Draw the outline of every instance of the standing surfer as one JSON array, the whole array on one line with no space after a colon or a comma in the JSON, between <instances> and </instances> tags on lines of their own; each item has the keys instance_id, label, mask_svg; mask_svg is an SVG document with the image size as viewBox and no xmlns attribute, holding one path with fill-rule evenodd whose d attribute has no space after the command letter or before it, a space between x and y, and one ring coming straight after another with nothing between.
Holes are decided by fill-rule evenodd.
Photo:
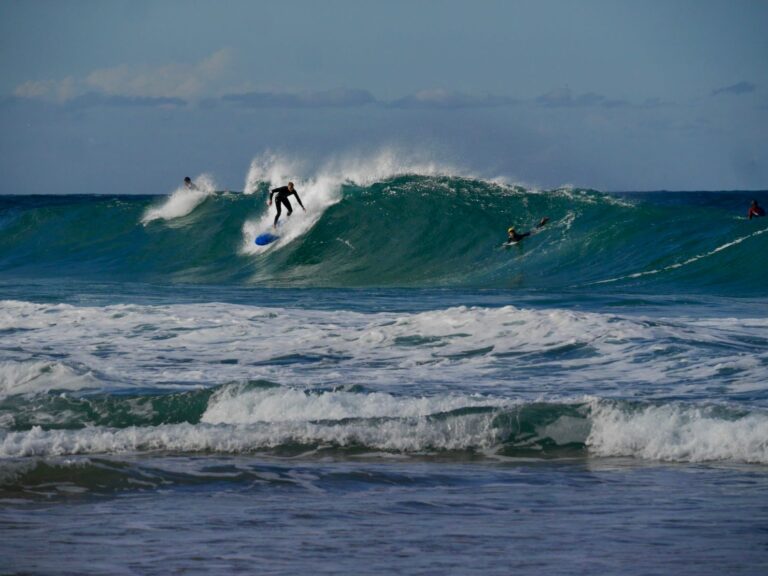
<instances>
[{"instance_id":1,"label":"standing surfer","mask_svg":"<svg viewBox=\"0 0 768 576\"><path fill-rule=\"evenodd\" d=\"M293 210L287 196L295 195L299 205L306 211L296 190L295 190L293 182L288 182L287 186L281 187L271 190L268 205L272 206L273 196L276 196L276 208L277 212L275 217L273 226L276 227L281 214L281 205L285 205L287 212L287 216L291 215Z\"/></svg>"}]
</instances>

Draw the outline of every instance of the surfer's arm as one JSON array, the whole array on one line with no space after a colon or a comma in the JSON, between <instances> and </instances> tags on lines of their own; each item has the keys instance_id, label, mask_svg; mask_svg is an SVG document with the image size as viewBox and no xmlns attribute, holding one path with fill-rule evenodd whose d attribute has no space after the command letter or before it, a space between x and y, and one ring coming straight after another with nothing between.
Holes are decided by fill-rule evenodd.
<instances>
[{"instance_id":1,"label":"surfer's arm","mask_svg":"<svg viewBox=\"0 0 768 576\"><path fill-rule=\"evenodd\" d=\"M302 208L302 209L306 211L306 210L297 192L295 191L294 190L294 194L298 203Z\"/></svg>"},{"instance_id":2,"label":"surfer's arm","mask_svg":"<svg viewBox=\"0 0 768 576\"><path fill-rule=\"evenodd\" d=\"M269 196L269 202L271 205L273 198L273 197L275 194L280 192L284 187L277 187L279 188L272 189Z\"/></svg>"}]
</instances>

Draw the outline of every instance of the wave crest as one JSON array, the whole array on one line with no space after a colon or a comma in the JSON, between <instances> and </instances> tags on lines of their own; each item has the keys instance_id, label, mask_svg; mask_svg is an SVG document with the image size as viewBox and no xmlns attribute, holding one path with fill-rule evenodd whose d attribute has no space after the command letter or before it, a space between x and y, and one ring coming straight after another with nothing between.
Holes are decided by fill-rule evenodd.
<instances>
[{"instance_id":1,"label":"wave crest","mask_svg":"<svg viewBox=\"0 0 768 576\"><path fill-rule=\"evenodd\" d=\"M653 461L768 463L768 413L757 409L742 409L718 405L682 403L646 403L591 398L575 401L524 403L501 397L441 395L430 397L398 397L382 393L349 390L313 391L279 387L266 382L248 386L228 385L216 391L196 391L157 397L106 397L79 400L88 404L49 402L47 424L27 422L28 429L0 432L0 454L4 457L55 456L156 451L239 453L300 450L381 451L418 455L446 452L469 452L494 458L522 455L545 456L567 452L598 457L629 457Z\"/></svg>"},{"instance_id":2,"label":"wave crest","mask_svg":"<svg viewBox=\"0 0 768 576\"><path fill-rule=\"evenodd\" d=\"M158 205L147 209L141 219L141 224L146 224L155 220L171 220L185 216L189 214L207 198L213 194L216 189L216 185L211 175L207 174L201 174L194 180L197 190L191 190L182 186L174 191L165 201Z\"/></svg>"}]
</instances>

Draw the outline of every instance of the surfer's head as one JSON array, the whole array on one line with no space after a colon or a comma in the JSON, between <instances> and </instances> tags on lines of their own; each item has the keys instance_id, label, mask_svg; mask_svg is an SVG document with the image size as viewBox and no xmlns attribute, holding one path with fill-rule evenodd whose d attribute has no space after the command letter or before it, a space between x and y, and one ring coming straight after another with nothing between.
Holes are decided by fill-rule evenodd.
<instances>
[{"instance_id":1,"label":"surfer's head","mask_svg":"<svg viewBox=\"0 0 768 576\"><path fill-rule=\"evenodd\" d=\"M292 191L294 188L294 183L289 181L287 185L288 189Z\"/></svg>"},{"instance_id":2,"label":"surfer's head","mask_svg":"<svg viewBox=\"0 0 768 576\"><path fill-rule=\"evenodd\" d=\"M184 182L187 183L191 183L191 178L187 176L187 177L184 178Z\"/></svg>"},{"instance_id":3,"label":"surfer's head","mask_svg":"<svg viewBox=\"0 0 768 576\"><path fill-rule=\"evenodd\" d=\"M511 234L515 232L515 228L513 227L509 227L508 230L508 234Z\"/></svg>"}]
</instances>

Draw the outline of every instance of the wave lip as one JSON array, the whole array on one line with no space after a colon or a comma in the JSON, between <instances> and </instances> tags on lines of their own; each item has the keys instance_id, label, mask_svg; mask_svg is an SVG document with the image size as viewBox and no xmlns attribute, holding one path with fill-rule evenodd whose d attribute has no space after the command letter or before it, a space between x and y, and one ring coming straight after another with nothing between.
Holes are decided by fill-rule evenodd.
<instances>
[{"instance_id":1,"label":"wave lip","mask_svg":"<svg viewBox=\"0 0 768 576\"><path fill-rule=\"evenodd\" d=\"M483 397L451 396L408 398L381 392L371 392L363 394L344 391L324 391L320 393L310 393L298 389L283 387L266 389L244 390L239 386L225 386L212 396L200 421L210 424L230 424L243 425L275 422L336 421L350 419L416 418L465 408L490 407L500 406L501 400Z\"/></svg>"},{"instance_id":2,"label":"wave lip","mask_svg":"<svg viewBox=\"0 0 768 576\"><path fill-rule=\"evenodd\" d=\"M649 460L681 462L697 462L718 461L768 464L768 413L762 412L745 413L720 406L694 406L679 404L626 406L620 403L603 401L593 404L592 417L592 428L586 443L591 453L601 456L629 456Z\"/></svg>"},{"instance_id":3,"label":"wave lip","mask_svg":"<svg viewBox=\"0 0 768 576\"><path fill-rule=\"evenodd\" d=\"M202 174L195 179L195 183L198 189L192 190L181 187L175 190L162 204L151 207L147 209L141 219L141 223L145 225L156 220L171 220L185 216L191 213L201 203L215 192L216 186L211 176L206 174Z\"/></svg>"},{"instance_id":4,"label":"wave lip","mask_svg":"<svg viewBox=\"0 0 768 576\"><path fill-rule=\"evenodd\" d=\"M100 387L101 383L91 372L83 369L77 369L60 362L40 360L16 361L10 360L8 361L0 361L0 399L6 396L24 394L34 394L51 390L70 390L95 389Z\"/></svg>"}]
</instances>

